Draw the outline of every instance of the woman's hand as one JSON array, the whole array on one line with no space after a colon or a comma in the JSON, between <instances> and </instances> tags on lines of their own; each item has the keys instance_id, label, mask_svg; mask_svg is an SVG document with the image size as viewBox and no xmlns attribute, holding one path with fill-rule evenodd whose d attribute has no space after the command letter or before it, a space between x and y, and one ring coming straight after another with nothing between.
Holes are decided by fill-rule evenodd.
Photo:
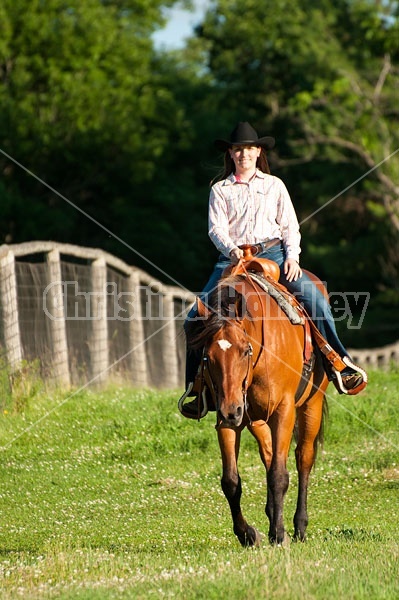
<instances>
[{"instance_id":1,"label":"woman's hand","mask_svg":"<svg viewBox=\"0 0 399 600\"><path fill-rule=\"evenodd\" d=\"M286 277L289 282L294 281L295 281L300 277L302 276L302 271L297 261L291 258L289 258L285 260L284 265L284 273Z\"/></svg>"},{"instance_id":2,"label":"woman's hand","mask_svg":"<svg viewBox=\"0 0 399 600\"><path fill-rule=\"evenodd\" d=\"M244 255L244 254L243 250L237 247L232 250L231 249L230 255L231 261L233 265L237 264L239 261Z\"/></svg>"}]
</instances>

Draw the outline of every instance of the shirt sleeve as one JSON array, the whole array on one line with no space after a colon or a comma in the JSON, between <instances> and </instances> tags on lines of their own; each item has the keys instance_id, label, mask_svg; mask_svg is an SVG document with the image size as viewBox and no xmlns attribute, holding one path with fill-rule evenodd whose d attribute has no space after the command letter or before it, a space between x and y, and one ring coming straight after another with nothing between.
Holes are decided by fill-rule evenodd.
<instances>
[{"instance_id":1,"label":"shirt sleeve","mask_svg":"<svg viewBox=\"0 0 399 600\"><path fill-rule=\"evenodd\" d=\"M227 257L229 257L231 250L237 247L236 245L229 235L229 221L226 197L222 190L222 186L220 183L215 185L211 188L209 200L208 225L208 233L211 240L219 251Z\"/></svg>"},{"instance_id":2,"label":"shirt sleeve","mask_svg":"<svg viewBox=\"0 0 399 600\"><path fill-rule=\"evenodd\" d=\"M286 258L291 258L299 262L299 255L301 251L300 244L301 238L298 220L296 214L294 207L287 189L284 183L279 179L280 187L278 201L277 218L276 220L280 227L282 238L285 248L286 254Z\"/></svg>"}]
</instances>

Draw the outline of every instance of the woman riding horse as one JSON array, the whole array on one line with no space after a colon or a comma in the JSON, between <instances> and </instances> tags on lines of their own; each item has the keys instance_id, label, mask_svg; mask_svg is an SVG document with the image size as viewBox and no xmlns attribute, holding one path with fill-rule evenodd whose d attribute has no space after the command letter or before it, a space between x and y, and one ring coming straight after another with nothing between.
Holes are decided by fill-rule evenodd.
<instances>
[{"instance_id":1,"label":"woman riding horse","mask_svg":"<svg viewBox=\"0 0 399 600\"><path fill-rule=\"evenodd\" d=\"M205 303L209 294L215 287L229 263L235 264L243 258L243 245L251 245L252 251L257 257L266 258L276 262L280 268L280 281L303 305L324 338L345 364L338 377L325 359L324 364L328 377L333 380L340 393L356 394L365 387L365 373L352 362L338 336L328 300L299 265L300 245L299 225L293 205L284 183L278 178L270 174L266 151L274 146L275 140L271 137L258 137L257 133L249 123L240 121L227 140L219 139L215 141L216 148L224 152L224 170L215 180L210 191L209 208L209 236L220 253L212 274L201 295ZM186 389L184 397L197 396L198 390L195 381L201 359L201 351L188 350L186 365ZM189 418L198 418L198 403L196 398L182 406L182 414ZM189 323L197 318L197 307L193 306L185 323L186 331Z\"/></svg>"}]
</instances>

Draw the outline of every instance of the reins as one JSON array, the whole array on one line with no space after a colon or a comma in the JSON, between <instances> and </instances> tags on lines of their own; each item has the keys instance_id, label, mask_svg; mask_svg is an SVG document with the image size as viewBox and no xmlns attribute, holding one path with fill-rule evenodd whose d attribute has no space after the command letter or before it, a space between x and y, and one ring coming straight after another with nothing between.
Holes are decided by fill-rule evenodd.
<instances>
[{"instance_id":1,"label":"reins","mask_svg":"<svg viewBox=\"0 0 399 600\"><path fill-rule=\"evenodd\" d=\"M264 317L263 312L263 305L262 296L260 292L258 287L250 276L250 275L245 266L244 262L241 258L235 267L242 269L246 277L246 280L251 286L255 291L259 300L259 305L262 310L262 317L261 319L262 323L262 327L261 329L262 333L262 337L260 345L260 351L253 366L254 369L257 364L264 349L265 335L265 326L266 326ZM232 275L236 274L235 273L233 268Z\"/></svg>"},{"instance_id":2,"label":"reins","mask_svg":"<svg viewBox=\"0 0 399 600\"><path fill-rule=\"evenodd\" d=\"M252 372L255 366L251 359L253 355L253 349L252 344L248 341L248 359L247 372L243 382L242 390L243 394L244 408L244 415L245 413L251 425L252 421L248 413L247 393L248 391L249 372L252 364Z\"/></svg>"}]
</instances>

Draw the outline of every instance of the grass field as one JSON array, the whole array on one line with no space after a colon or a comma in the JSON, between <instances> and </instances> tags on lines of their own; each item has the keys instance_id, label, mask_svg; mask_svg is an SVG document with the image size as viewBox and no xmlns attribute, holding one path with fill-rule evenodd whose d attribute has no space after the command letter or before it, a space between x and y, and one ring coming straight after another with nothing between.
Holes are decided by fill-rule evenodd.
<instances>
[{"instance_id":1,"label":"grass field","mask_svg":"<svg viewBox=\"0 0 399 600\"><path fill-rule=\"evenodd\" d=\"M16 401L5 398L1 407L0 572L0 598L52 598L85 600L162 598L207 599L395 599L399 598L399 372L384 373L372 373L367 391L355 398L342 397L329 387L329 409L324 448L320 453L310 484L308 542L291 543L285 547L270 547L266 538L259 549L242 549L233 534L229 510L220 488L221 468L212 414L200 423L182 418L176 408L177 393L127 389L115 386L102 392L87 390L70 394L46 393L37 384ZM248 520L266 535L264 474L253 438L244 432L240 462L243 485L243 511ZM291 482L285 505L285 523L290 536L296 496L296 477L292 447L289 460Z\"/></svg>"}]
</instances>

